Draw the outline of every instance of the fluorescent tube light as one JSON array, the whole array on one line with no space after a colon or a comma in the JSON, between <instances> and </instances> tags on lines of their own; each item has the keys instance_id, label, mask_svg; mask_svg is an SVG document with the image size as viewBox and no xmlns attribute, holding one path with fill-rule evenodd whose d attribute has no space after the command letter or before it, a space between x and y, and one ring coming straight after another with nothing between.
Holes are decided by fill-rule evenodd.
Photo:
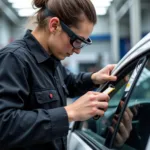
<instances>
[{"instance_id":1,"label":"fluorescent tube light","mask_svg":"<svg viewBox=\"0 0 150 150\"><path fill-rule=\"evenodd\" d=\"M9 3L18 3L22 2L23 4L23 2L32 3L32 0L8 0Z\"/></svg>"},{"instance_id":2,"label":"fluorescent tube light","mask_svg":"<svg viewBox=\"0 0 150 150\"><path fill-rule=\"evenodd\" d=\"M12 6L12 7L16 9L27 8L32 8L32 4L24 1L25 2L21 2L21 1L17 3L13 3Z\"/></svg>"},{"instance_id":3,"label":"fluorescent tube light","mask_svg":"<svg viewBox=\"0 0 150 150\"><path fill-rule=\"evenodd\" d=\"M97 7L109 7L111 2L107 0L91 0L94 6Z\"/></svg>"},{"instance_id":4,"label":"fluorescent tube light","mask_svg":"<svg viewBox=\"0 0 150 150\"><path fill-rule=\"evenodd\" d=\"M96 14L99 15L106 15L107 11L107 8L103 8L99 7L100 8L96 8Z\"/></svg>"},{"instance_id":5,"label":"fluorescent tube light","mask_svg":"<svg viewBox=\"0 0 150 150\"><path fill-rule=\"evenodd\" d=\"M18 15L21 17L25 17L34 16L37 10L31 9L19 9L18 11Z\"/></svg>"}]
</instances>

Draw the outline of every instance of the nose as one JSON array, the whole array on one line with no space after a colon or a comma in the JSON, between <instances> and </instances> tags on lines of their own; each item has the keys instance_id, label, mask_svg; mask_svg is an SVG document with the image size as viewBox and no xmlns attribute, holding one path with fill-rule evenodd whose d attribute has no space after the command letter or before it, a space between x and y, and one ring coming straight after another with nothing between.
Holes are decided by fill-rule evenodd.
<instances>
[{"instance_id":1,"label":"nose","mask_svg":"<svg viewBox=\"0 0 150 150\"><path fill-rule=\"evenodd\" d=\"M77 54L79 54L81 50L82 49L73 49L73 52Z\"/></svg>"}]
</instances>

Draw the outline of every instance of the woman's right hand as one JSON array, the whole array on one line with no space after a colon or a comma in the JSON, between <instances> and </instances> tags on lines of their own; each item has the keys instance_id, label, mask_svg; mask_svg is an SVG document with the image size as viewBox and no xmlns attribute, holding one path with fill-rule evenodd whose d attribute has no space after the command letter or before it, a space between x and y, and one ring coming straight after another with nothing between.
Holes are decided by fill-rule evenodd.
<instances>
[{"instance_id":1,"label":"woman's right hand","mask_svg":"<svg viewBox=\"0 0 150 150\"><path fill-rule=\"evenodd\" d=\"M92 117L96 115L103 116L105 111L106 111L108 107L108 103L109 97L107 94L97 92L89 91L78 99L73 103L65 107L67 114L68 114L69 122L74 121L82 121L87 120Z\"/></svg>"}]
</instances>

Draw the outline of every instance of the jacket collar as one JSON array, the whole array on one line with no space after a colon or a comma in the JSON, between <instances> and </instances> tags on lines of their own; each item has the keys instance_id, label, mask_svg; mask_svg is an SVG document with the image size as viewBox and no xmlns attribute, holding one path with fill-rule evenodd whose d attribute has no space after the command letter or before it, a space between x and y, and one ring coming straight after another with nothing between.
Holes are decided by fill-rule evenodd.
<instances>
[{"instance_id":1,"label":"jacket collar","mask_svg":"<svg viewBox=\"0 0 150 150\"><path fill-rule=\"evenodd\" d=\"M32 32L31 30L27 30L26 35L25 33L24 39L27 45L31 52L34 56L38 63L40 63L44 62L48 60L54 61L55 65L61 62L59 61L61 60L59 60L55 57L53 55L49 55L42 46L37 40L31 33Z\"/></svg>"}]
</instances>

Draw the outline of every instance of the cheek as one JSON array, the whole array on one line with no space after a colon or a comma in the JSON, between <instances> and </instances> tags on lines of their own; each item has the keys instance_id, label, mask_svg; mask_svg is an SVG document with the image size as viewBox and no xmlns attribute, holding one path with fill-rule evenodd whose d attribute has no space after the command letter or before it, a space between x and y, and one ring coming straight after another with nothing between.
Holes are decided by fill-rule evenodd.
<instances>
[{"instance_id":1,"label":"cheek","mask_svg":"<svg viewBox=\"0 0 150 150\"><path fill-rule=\"evenodd\" d=\"M66 33L62 32L57 34L56 34L53 36L51 36L48 43L49 43L49 49L50 53L57 57L57 58L66 57L66 54L71 52L72 51L72 47L70 43L70 39Z\"/></svg>"},{"instance_id":2,"label":"cheek","mask_svg":"<svg viewBox=\"0 0 150 150\"><path fill-rule=\"evenodd\" d=\"M64 33L62 33L59 37L59 42L60 40L59 44L60 42L59 46L61 50L62 48L63 52L67 52L71 50L72 48L71 44L70 43L70 38L68 37L69 36Z\"/></svg>"}]
</instances>

